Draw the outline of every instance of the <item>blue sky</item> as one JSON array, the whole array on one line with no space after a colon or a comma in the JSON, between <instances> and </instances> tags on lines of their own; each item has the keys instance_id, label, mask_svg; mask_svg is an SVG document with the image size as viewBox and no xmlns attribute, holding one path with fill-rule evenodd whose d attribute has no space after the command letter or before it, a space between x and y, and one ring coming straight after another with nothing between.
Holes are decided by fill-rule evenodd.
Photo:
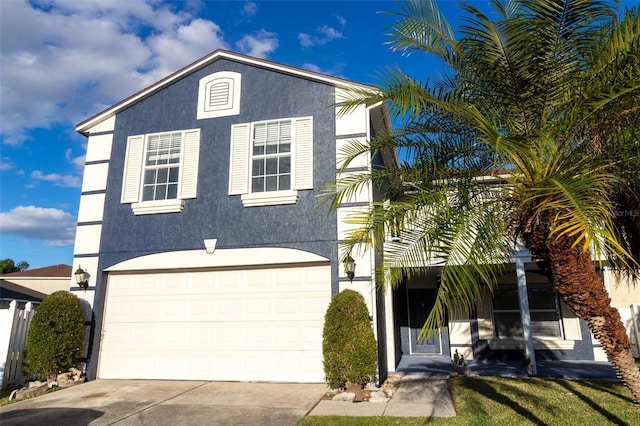
<instances>
[{"instance_id":1,"label":"blue sky","mask_svg":"<svg viewBox=\"0 0 640 426\"><path fill-rule=\"evenodd\" d=\"M34 268L62 263L72 264L73 244L86 146L86 139L74 131L76 124L214 50L221 48L364 83L375 83L380 71L389 66L399 66L413 76L422 80L437 71L433 60L423 55L405 56L388 50L386 30L397 18L380 11L398 11L394 1L225 1L187 0L182 2L155 0L1 0L0 9L0 259L11 258L17 262L25 260ZM440 1L440 7L455 25L459 10L454 1ZM490 0L475 0L474 5L484 9Z\"/></svg>"},{"instance_id":2,"label":"blue sky","mask_svg":"<svg viewBox=\"0 0 640 426\"><path fill-rule=\"evenodd\" d=\"M233 1L85 0L60 1L38 0L1 0L0 5L0 85L1 150L0 159L0 259L11 258L17 262L25 260L34 268L62 263L72 264L73 244L86 146L86 139L75 132L74 125L216 49L221 48L361 82L375 82L375 74L385 66L404 63L401 55L389 53L384 30L395 19L378 11L397 10L393 1Z\"/></svg>"}]
</instances>

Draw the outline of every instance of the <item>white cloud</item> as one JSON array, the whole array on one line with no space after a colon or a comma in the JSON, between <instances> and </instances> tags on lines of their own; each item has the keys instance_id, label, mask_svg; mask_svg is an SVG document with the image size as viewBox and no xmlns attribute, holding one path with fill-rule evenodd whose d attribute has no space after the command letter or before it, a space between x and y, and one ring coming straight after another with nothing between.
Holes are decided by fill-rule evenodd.
<instances>
[{"instance_id":1,"label":"white cloud","mask_svg":"<svg viewBox=\"0 0 640 426\"><path fill-rule=\"evenodd\" d=\"M253 35L247 35L235 44L242 52L255 57L262 58L266 58L267 54L274 52L278 48L279 44L278 34L262 29Z\"/></svg>"},{"instance_id":2,"label":"white cloud","mask_svg":"<svg viewBox=\"0 0 640 426\"><path fill-rule=\"evenodd\" d=\"M329 41L336 39L344 38L343 34L334 28L325 25L318 28L318 32L325 35L326 39Z\"/></svg>"},{"instance_id":3,"label":"white cloud","mask_svg":"<svg viewBox=\"0 0 640 426\"><path fill-rule=\"evenodd\" d=\"M77 157L73 157L72 154L72 150L69 148L65 150L65 156L66 160L74 166L77 170L82 171L83 171L85 163L86 155L82 155Z\"/></svg>"},{"instance_id":4,"label":"white cloud","mask_svg":"<svg viewBox=\"0 0 640 426\"><path fill-rule=\"evenodd\" d=\"M299 41L302 47L309 47L314 45L314 43L310 35L305 33L299 33L298 36Z\"/></svg>"},{"instance_id":5,"label":"white cloud","mask_svg":"<svg viewBox=\"0 0 640 426\"><path fill-rule=\"evenodd\" d=\"M308 63L304 63L302 66L302 68L307 69L307 70L319 73L323 73L322 69L318 66L316 64Z\"/></svg>"},{"instance_id":6,"label":"white cloud","mask_svg":"<svg viewBox=\"0 0 640 426\"><path fill-rule=\"evenodd\" d=\"M76 221L72 215L59 209L49 208L44 208L33 206L19 206L9 211L0 213L0 233L19 236L29 238L46 240L45 244L51 246L63 246L72 245L74 241Z\"/></svg>"},{"instance_id":7,"label":"white cloud","mask_svg":"<svg viewBox=\"0 0 640 426\"><path fill-rule=\"evenodd\" d=\"M339 23L342 27L345 27L346 23L347 22L345 18L339 15L335 15L335 16Z\"/></svg>"},{"instance_id":8,"label":"white cloud","mask_svg":"<svg viewBox=\"0 0 640 426\"><path fill-rule=\"evenodd\" d=\"M40 170L36 170L31 173L31 178L37 180L42 181L53 182L55 186L68 187L81 187L81 179L79 176L69 175L63 175L55 173L49 174L43 174Z\"/></svg>"},{"instance_id":9,"label":"white cloud","mask_svg":"<svg viewBox=\"0 0 640 426\"><path fill-rule=\"evenodd\" d=\"M320 35L312 35L305 33L298 33L298 39L302 47L310 47L315 46L324 45L333 40L340 39L344 38L343 34L339 31L332 27L325 25L320 27L315 31Z\"/></svg>"},{"instance_id":10,"label":"white cloud","mask_svg":"<svg viewBox=\"0 0 640 426\"><path fill-rule=\"evenodd\" d=\"M323 69L318 66L318 65L311 63L304 63L302 66L303 69L306 69L310 71L328 75L330 75L341 78L345 78L338 69Z\"/></svg>"},{"instance_id":11,"label":"white cloud","mask_svg":"<svg viewBox=\"0 0 640 426\"><path fill-rule=\"evenodd\" d=\"M249 1L244 4L243 9L243 14L248 17L250 17L254 16L257 12L257 4L253 2Z\"/></svg>"},{"instance_id":12,"label":"white cloud","mask_svg":"<svg viewBox=\"0 0 640 426\"><path fill-rule=\"evenodd\" d=\"M227 48L220 26L209 20L197 19L189 12L176 10L176 4L156 0L136 1L104 0L79 1L75 0L38 0L30 2L26 0L0 1L0 37L3 41L0 59L0 89L3 143L18 144L29 139L29 130L35 128L48 128L55 123L77 122L105 108L216 49ZM274 50L252 46L264 55Z\"/></svg>"},{"instance_id":13,"label":"white cloud","mask_svg":"<svg viewBox=\"0 0 640 426\"><path fill-rule=\"evenodd\" d=\"M195 19L185 25L181 25L171 32L165 32L149 37L148 44L154 53L152 58L153 70L148 73L147 84L158 80L168 75L210 52L220 48L228 48L222 37L221 27L210 21L199 19Z\"/></svg>"},{"instance_id":14,"label":"white cloud","mask_svg":"<svg viewBox=\"0 0 640 426\"><path fill-rule=\"evenodd\" d=\"M0 171L4 171L11 170L15 168L15 164L7 157L4 157L0 158Z\"/></svg>"}]
</instances>

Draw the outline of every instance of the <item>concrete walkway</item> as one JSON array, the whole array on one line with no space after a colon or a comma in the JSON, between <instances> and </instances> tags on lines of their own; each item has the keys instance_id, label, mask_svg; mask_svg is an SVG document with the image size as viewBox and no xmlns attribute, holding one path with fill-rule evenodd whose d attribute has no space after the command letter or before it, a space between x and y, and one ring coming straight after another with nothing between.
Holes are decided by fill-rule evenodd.
<instances>
[{"instance_id":1,"label":"concrete walkway","mask_svg":"<svg viewBox=\"0 0 640 426\"><path fill-rule=\"evenodd\" d=\"M387 403L355 403L326 400L321 400L308 415L313 416L382 416L405 417L452 417L456 414L448 388L446 379L453 373L462 375L466 373L481 376L528 377L526 370L518 361L469 362L466 369L452 363L449 358L440 356L404 356L396 369L395 374L400 374L401 378L397 391ZM590 361L541 361L537 363L538 377L607 380L617 380L615 372L609 363Z\"/></svg>"},{"instance_id":2,"label":"concrete walkway","mask_svg":"<svg viewBox=\"0 0 640 426\"><path fill-rule=\"evenodd\" d=\"M456 414L448 387L445 379L433 378L422 375L406 375L401 378L396 391L388 402L366 402L358 403L326 400L322 400L314 407L308 416L325 416L329 415L342 416L360 416L364 417L373 416L408 417L454 417Z\"/></svg>"}]
</instances>

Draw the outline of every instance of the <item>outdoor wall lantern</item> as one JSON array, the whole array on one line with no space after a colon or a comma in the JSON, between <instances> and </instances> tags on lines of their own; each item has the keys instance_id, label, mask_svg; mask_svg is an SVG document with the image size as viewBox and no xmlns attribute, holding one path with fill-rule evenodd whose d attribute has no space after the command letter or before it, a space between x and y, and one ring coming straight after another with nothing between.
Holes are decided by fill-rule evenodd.
<instances>
[{"instance_id":1,"label":"outdoor wall lantern","mask_svg":"<svg viewBox=\"0 0 640 426\"><path fill-rule=\"evenodd\" d=\"M86 290L88 286L88 274L79 266L79 268L75 271L74 275L77 283L80 287L86 291Z\"/></svg>"},{"instance_id":2,"label":"outdoor wall lantern","mask_svg":"<svg viewBox=\"0 0 640 426\"><path fill-rule=\"evenodd\" d=\"M352 282L355 274L355 265L356 265L354 260L349 254L343 261L344 265L344 269L345 273L351 282Z\"/></svg>"}]
</instances>

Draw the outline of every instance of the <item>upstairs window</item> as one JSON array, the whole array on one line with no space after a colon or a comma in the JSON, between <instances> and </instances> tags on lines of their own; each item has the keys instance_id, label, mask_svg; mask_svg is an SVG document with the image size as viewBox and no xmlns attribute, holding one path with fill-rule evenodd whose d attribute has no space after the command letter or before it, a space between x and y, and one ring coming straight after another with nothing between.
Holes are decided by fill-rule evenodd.
<instances>
[{"instance_id":1,"label":"upstairs window","mask_svg":"<svg viewBox=\"0 0 640 426\"><path fill-rule=\"evenodd\" d=\"M297 203L298 198L298 190L313 189L313 122L312 117L293 118L232 125L229 195L240 195L244 206L246 207Z\"/></svg>"},{"instance_id":2,"label":"upstairs window","mask_svg":"<svg viewBox=\"0 0 640 426\"><path fill-rule=\"evenodd\" d=\"M263 192L291 190L291 120L286 120L255 124L253 128L252 155L251 192L256 193Z\"/></svg>"},{"instance_id":3,"label":"upstairs window","mask_svg":"<svg viewBox=\"0 0 640 426\"><path fill-rule=\"evenodd\" d=\"M139 215L146 214L180 212L183 208L185 199L196 198L200 135L200 129L187 130L143 135L136 135L128 137L123 180L121 202L131 204L134 214Z\"/></svg>"},{"instance_id":4,"label":"upstairs window","mask_svg":"<svg viewBox=\"0 0 640 426\"><path fill-rule=\"evenodd\" d=\"M142 195L142 201L176 199L178 194L178 190L182 132L173 132L148 136L147 143Z\"/></svg>"},{"instance_id":5,"label":"upstairs window","mask_svg":"<svg viewBox=\"0 0 640 426\"><path fill-rule=\"evenodd\" d=\"M204 119L235 115L239 115L240 103L241 77L239 73L228 71L221 71L209 75L199 80L199 86L197 112L197 119Z\"/></svg>"}]
</instances>

